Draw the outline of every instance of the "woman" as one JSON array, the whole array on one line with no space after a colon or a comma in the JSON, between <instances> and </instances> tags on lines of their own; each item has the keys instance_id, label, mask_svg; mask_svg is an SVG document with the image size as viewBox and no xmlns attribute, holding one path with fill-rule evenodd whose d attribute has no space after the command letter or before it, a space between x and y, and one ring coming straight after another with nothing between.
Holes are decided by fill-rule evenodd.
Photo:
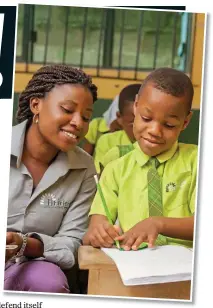
<instances>
[{"instance_id":1,"label":"woman","mask_svg":"<svg viewBox=\"0 0 213 308\"><path fill-rule=\"evenodd\" d=\"M6 249L5 283L4 290L34 291L42 292L69 293L67 280L62 270L70 269L74 265L77 251L87 227L89 209L96 190L94 179L95 170L92 158L77 146L87 133L94 102L97 98L97 88L92 82L91 78L82 71L68 66L60 65L44 66L36 72L21 95L19 101L19 106L17 114L17 120L19 124L13 127L11 155L7 237L6 241L7 245L14 244L16 249Z\"/></svg>"}]
</instances>

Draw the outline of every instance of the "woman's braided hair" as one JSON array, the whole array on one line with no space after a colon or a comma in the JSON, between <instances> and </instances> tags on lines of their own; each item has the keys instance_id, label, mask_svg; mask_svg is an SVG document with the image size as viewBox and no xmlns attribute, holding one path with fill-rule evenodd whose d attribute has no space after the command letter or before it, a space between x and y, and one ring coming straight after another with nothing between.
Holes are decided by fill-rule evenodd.
<instances>
[{"instance_id":1,"label":"woman's braided hair","mask_svg":"<svg viewBox=\"0 0 213 308\"><path fill-rule=\"evenodd\" d=\"M81 85L89 89L91 93L93 98L94 103L97 99L97 87L92 83L92 79L89 75L85 74L82 70L65 65L47 65L49 66L44 66L37 71L27 85L25 89L21 94L19 98L19 103L18 110L16 116L17 122L20 123L27 119L29 119L33 117L30 107L30 99L34 97L37 98L42 98L46 96L44 95L52 90L56 85L69 84L76 84Z\"/></svg>"}]
</instances>

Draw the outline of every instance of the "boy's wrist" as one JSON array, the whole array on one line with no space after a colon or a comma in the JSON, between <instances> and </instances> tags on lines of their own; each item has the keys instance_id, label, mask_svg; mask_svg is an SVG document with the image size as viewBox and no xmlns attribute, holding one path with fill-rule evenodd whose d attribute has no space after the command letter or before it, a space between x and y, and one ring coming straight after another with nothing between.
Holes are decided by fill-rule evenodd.
<instances>
[{"instance_id":1,"label":"boy's wrist","mask_svg":"<svg viewBox=\"0 0 213 308\"><path fill-rule=\"evenodd\" d=\"M89 228L95 226L100 223L103 223L107 221L108 223L108 220L106 216L102 214L92 214L90 217L90 219Z\"/></svg>"},{"instance_id":2,"label":"boy's wrist","mask_svg":"<svg viewBox=\"0 0 213 308\"><path fill-rule=\"evenodd\" d=\"M159 234L164 234L165 225L165 221L164 217L161 217L158 216L154 217L149 217L149 218L155 225Z\"/></svg>"}]
</instances>

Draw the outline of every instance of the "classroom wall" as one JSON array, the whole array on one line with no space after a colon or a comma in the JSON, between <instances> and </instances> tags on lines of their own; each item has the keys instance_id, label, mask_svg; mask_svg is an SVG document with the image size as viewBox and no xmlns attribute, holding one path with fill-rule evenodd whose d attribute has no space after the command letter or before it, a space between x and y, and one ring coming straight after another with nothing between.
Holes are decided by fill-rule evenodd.
<instances>
[{"instance_id":1,"label":"classroom wall","mask_svg":"<svg viewBox=\"0 0 213 308\"><path fill-rule=\"evenodd\" d=\"M187 143L198 144L199 130L199 124L200 110L198 109L194 109L193 112L193 116L191 121L189 125L185 131L181 133L179 140L181 142ZM104 99L100 99L94 103L94 109L93 118L101 116L107 109L111 103L113 101L105 99ZM15 93L14 96L13 120L13 125L15 125L15 114L17 109L18 99L19 93Z\"/></svg>"}]
</instances>

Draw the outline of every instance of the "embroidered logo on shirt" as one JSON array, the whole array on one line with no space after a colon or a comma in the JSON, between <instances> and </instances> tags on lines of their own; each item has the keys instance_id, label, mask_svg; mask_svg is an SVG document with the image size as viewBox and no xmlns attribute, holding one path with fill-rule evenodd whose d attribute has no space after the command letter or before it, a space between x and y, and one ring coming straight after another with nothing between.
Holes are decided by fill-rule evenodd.
<instances>
[{"instance_id":1,"label":"embroidered logo on shirt","mask_svg":"<svg viewBox=\"0 0 213 308\"><path fill-rule=\"evenodd\" d=\"M53 194L47 193L43 195L42 195L40 199L40 204L44 206L44 207L55 208L69 208L70 206L70 202L65 202L67 201L57 199L55 195Z\"/></svg>"},{"instance_id":2,"label":"embroidered logo on shirt","mask_svg":"<svg viewBox=\"0 0 213 308\"><path fill-rule=\"evenodd\" d=\"M177 186L174 182L171 182L167 184L166 187L166 192L170 192L175 191Z\"/></svg>"},{"instance_id":3,"label":"embroidered logo on shirt","mask_svg":"<svg viewBox=\"0 0 213 308\"><path fill-rule=\"evenodd\" d=\"M171 192L177 190L177 188L182 189L187 182L188 181L183 181L182 183L178 184L177 184L173 182L168 183L166 186L166 192Z\"/></svg>"}]
</instances>

